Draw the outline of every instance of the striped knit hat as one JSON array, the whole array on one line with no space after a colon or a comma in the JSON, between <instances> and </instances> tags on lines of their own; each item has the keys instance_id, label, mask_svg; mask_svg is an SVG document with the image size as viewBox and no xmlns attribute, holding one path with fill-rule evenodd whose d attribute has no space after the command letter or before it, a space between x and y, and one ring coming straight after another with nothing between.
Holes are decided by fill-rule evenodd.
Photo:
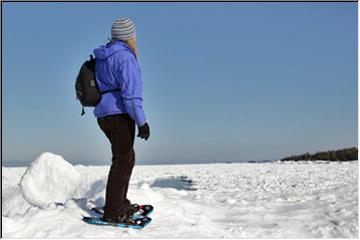
<instances>
[{"instance_id":1,"label":"striped knit hat","mask_svg":"<svg viewBox=\"0 0 360 240\"><path fill-rule=\"evenodd\" d=\"M111 34L112 40L120 40L125 41L129 39L130 39L136 35L134 22L129 19L125 18L120 18L116 20L115 21L112 26L111 30Z\"/></svg>"}]
</instances>

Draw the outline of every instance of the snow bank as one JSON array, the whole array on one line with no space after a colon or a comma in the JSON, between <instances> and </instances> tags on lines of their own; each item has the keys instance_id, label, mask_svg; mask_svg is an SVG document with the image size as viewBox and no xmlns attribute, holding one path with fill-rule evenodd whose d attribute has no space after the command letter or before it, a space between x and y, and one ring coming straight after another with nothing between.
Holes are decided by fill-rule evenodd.
<instances>
[{"instance_id":1,"label":"snow bank","mask_svg":"<svg viewBox=\"0 0 360 240\"><path fill-rule=\"evenodd\" d=\"M21 179L20 186L21 191L26 201L32 205L42 208L53 202L62 203L73 197L80 179L80 175L76 168L60 156L47 152L40 155L36 160L32 162Z\"/></svg>"}]
</instances>

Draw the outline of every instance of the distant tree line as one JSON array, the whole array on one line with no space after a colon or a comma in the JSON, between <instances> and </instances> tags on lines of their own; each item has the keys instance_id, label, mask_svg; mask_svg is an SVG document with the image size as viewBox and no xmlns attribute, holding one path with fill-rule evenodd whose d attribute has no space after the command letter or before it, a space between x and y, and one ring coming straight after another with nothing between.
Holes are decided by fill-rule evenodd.
<instances>
[{"instance_id":1,"label":"distant tree line","mask_svg":"<svg viewBox=\"0 0 360 240\"><path fill-rule=\"evenodd\" d=\"M316 154L309 154L308 152L304 154L299 155L295 155L281 159L281 161L292 161L313 160L318 160L339 161L347 161L358 160L358 150L355 146L351 148L347 148L336 150L320 152L314 153Z\"/></svg>"}]
</instances>

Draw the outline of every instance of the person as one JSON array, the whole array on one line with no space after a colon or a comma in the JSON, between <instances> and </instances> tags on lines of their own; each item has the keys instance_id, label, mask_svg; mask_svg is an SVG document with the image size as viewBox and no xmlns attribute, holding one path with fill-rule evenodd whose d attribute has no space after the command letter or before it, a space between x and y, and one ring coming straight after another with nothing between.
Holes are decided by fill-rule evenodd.
<instances>
[{"instance_id":1,"label":"person","mask_svg":"<svg viewBox=\"0 0 360 240\"><path fill-rule=\"evenodd\" d=\"M119 18L112 25L110 42L95 49L94 52L96 59L95 72L96 80L99 89L102 94L99 102L94 109L94 114L100 128L111 143L112 157L112 163L109 172L106 188L105 202L103 220L109 222L130 224L134 222L131 215L138 210L138 205L131 203L127 196L129 182L135 162L134 141L136 124L138 127L138 137L148 140L150 133L150 129L146 119L143 107L141 70L138 62L135 25L130 19L123 18Z\"/></svg>"}]
</instances>

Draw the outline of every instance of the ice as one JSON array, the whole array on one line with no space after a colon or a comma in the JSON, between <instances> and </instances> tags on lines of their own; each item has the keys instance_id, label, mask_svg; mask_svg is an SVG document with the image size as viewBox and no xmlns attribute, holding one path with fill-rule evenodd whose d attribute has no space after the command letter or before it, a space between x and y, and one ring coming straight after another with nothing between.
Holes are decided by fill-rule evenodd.
<instances>
[{"instance_id":1,"label":"ice","mask_svg":"<svg viewBox=\"0 0 360 240\"><path fill-rule=\"evenodd\" d=\"M2 168L3 172L3 236L9 238L358 238L358 161L344 163L330 162L326 164L309 162L265 163L162 165L136 165L130 182L128 197L134 203L151 204L155 207L151 217L153 222L142 230L126 229L88 225L81 221L81 216L93 214L88 209L93 206L103 206L105 198L105 188L109 166L72 166L60 157L55 165L54 155L45 154L46 158L41 156L43 167L33 165L27 170L23 168ZM28 187L29 191L44 196L46 208L31 207L23 198L18 184L25 171L29 172L34 167L42 177L58 188L58 180L60 174L62 181L68 179L76 188L63 195L61 200L49 195L50 189L39 189ZM48 170L56 166L57 170L63 169L61 173L49 174ZM73 180L75 172L81 176Z\"/></svg>"},{"instance_id":2,"label":"ice","mask_svg":"<svg viewBox=\"0 0 360 240\"><path fill-rule=\"evenodd\" d=\"M21 179L20 184L21 193L22 193L25 199L30 204L42 208L46 207L49 203L62 203L73 197L79 183L80 175L76 168L60 156L49 152L44 152L36 160L32 162Z\"/></svg>"}]
</instances>

